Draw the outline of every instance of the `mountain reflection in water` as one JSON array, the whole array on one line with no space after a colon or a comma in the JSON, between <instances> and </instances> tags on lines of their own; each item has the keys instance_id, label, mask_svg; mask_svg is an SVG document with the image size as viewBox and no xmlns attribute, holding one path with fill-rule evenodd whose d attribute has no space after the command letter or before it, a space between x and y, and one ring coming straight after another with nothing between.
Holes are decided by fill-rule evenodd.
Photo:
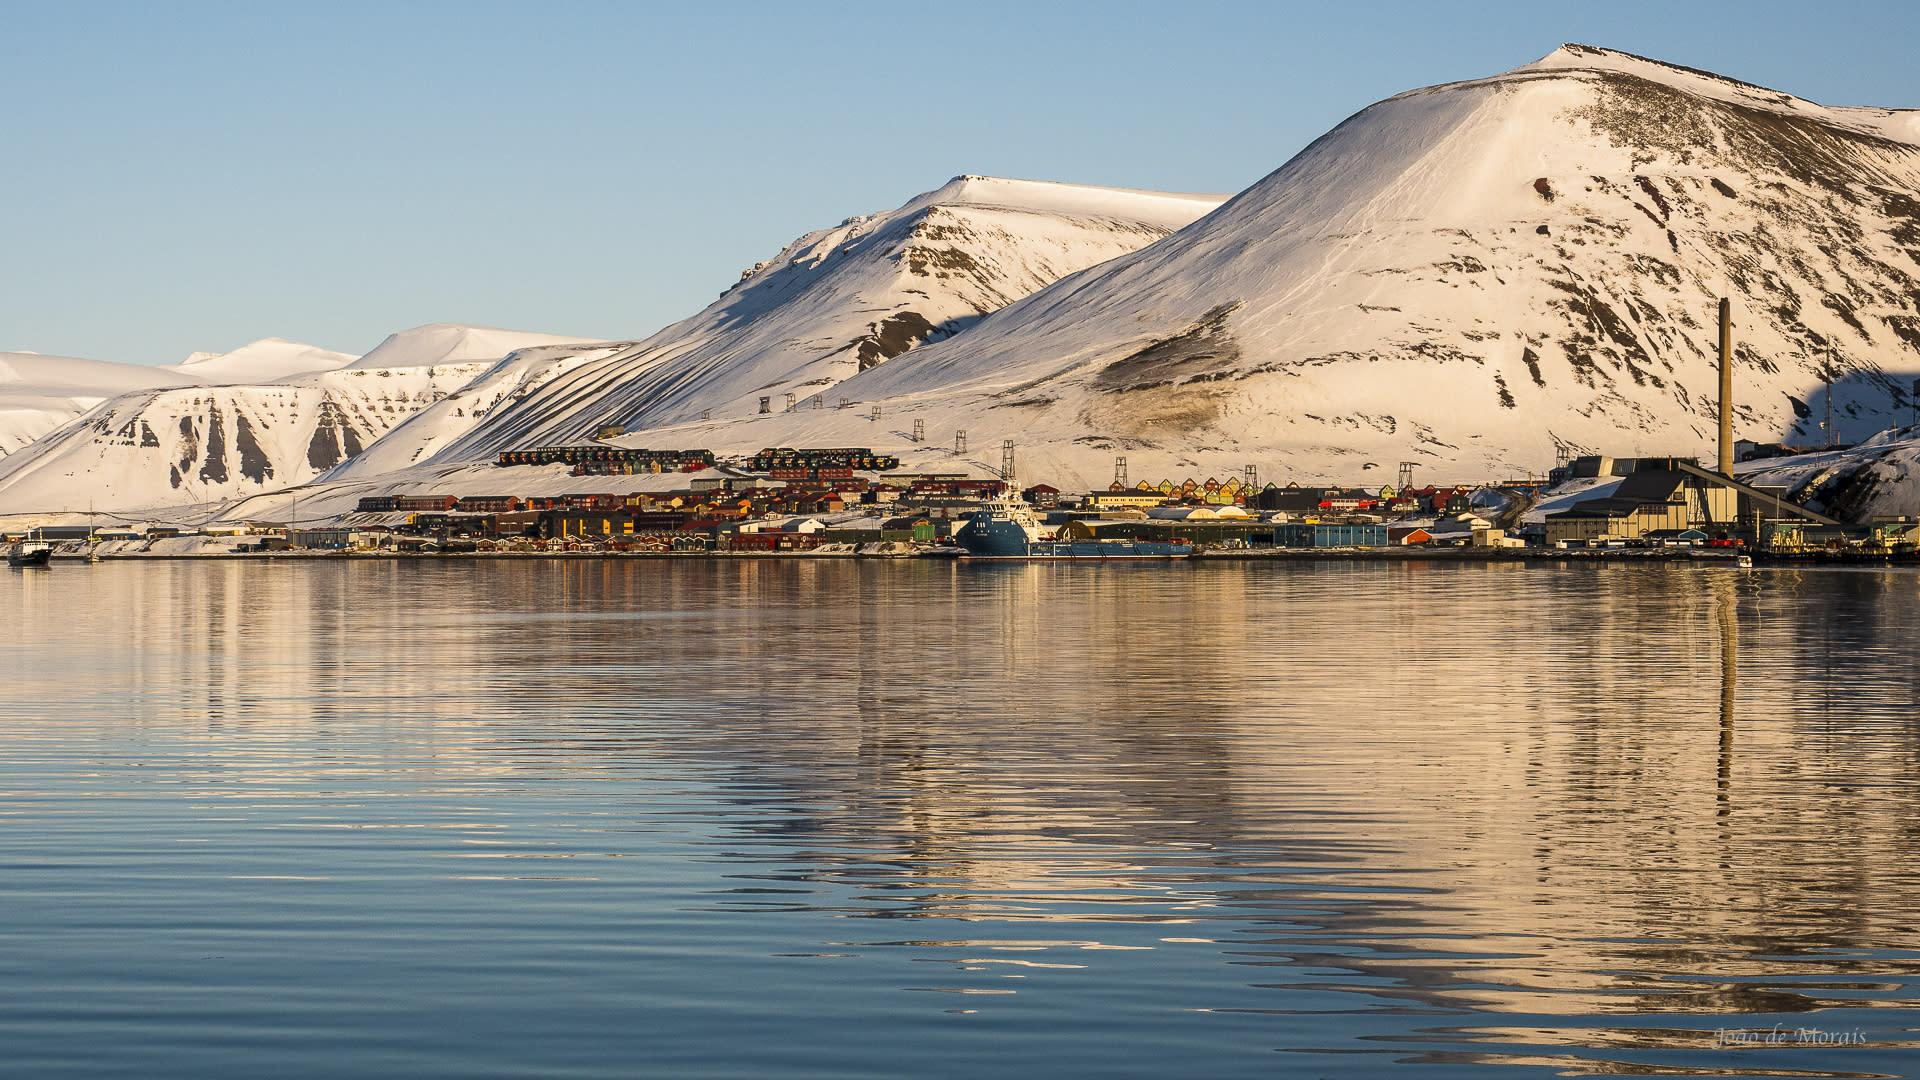
<instances>
[{"instance_id":1,"label":"mountain reflection in water","mask_svg":"<svg viewBox=\"0 0 1920 1080\"><path fill-rule=\"evenodd\" d=\"M487 927L557 944L568 978L604 991L652 994L717 1032L730 1012L769 1007L763 984L844 1006L775 1047L717 1040L710 1075L808 1063L827 1074L976 1075L993 1038L1066 1075L1272 1074L1274 1049L1314 1075L1372 1075L1446 1063L1622 1073L1897 1075L1914 1057L1920 809L1916 805L1916 574L1596 565L1295 563L1112 567L746 560L114 564L11 580L17 619L4 647L22 692L3 734L26 751L10 784L14 836L1 855L72 848L70 864L0 888L30 898L116 874L114 859L163 820L220 808L233 822L188 873L214 882L283 858L310 875L413 882L459 901L487 880L546 881ZM627 987L585 928L635 909L676 945L651 961L678 989ZM580 1068L621 1076L615 1046L694 1037L642 1028L579 1033ZM1775 1026L1859 1034L1864 1045L1725 1047L1723 1031ZM348 890L350 932L405 953L420 932ZM135 802L153 816L84 837L74 792ZM64 947L57 926L0 977L24 991ZM444 1056L448 1072L516 1057L507 1034ZM489 973L495 993L525 997L534 970L503 963ZM328 935L278 928L296 965ZM99 910L164 926L169 914L114 899ZM85 1038L87 1017L40 1013L34 1023ZM963 1016L1012 1026L993 1035L939 1025ZM430 938L457 953L458 915ZM727 969L726 994L701 980L707 966ZM307 1016L320 1030L349 1030L353 1020Z\"/></svg>"}]
</instances>

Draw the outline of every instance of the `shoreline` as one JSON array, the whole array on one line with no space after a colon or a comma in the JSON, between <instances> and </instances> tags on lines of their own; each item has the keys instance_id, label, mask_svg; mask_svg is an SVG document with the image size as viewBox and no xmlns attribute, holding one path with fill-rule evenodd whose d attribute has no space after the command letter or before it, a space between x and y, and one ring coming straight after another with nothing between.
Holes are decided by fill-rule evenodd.
<instances>
[{"instance_id":1,"label":"shoreline","mask_svg":"<svg viewBox=\"0 0 1920 1080\"><path fill-rule=\"evenodd\" d=\"M1424 562L1684 562L1732 565L1741 552L1723 549L1370 548L1275 548L1267 549L1201 551L1186 559L1123 560L1130 563L1343 561ZM965 558L949 554L897 556L860 555L850 551L728 552L582 551L431 552L331 551L101 553L95 562L122 562L182 560L381 561L466 559L479 560L824 560L965 562ZM1753 554L1755 565L1903 565L1912 561L1880 557L1842 559L1816 556L1772 556ZM55 564L88 563L84 553L55 553ZM1086 559L1082 560L1031 560L1036 562L1101 563L1111 560Z\"/></svg>"}]
</instances>

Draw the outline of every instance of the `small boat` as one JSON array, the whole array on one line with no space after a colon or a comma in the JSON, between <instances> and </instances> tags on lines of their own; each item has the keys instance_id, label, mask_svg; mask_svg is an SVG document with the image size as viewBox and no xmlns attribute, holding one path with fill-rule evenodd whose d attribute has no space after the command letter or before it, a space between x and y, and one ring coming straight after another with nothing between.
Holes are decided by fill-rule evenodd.
<instances>
[{"instance_id":1,"label":"small boat","mask_svg":"<svg viewBox=\"0 0 1920 1080\"><path fill-rule=\"evenodd\" d=\"M1755 565L1750 555L1743 554L1736 557L1735 565L1739 568L1751 568Z\"/></svg>"},{"instance_id":2,"label":"small boat","mask_svg":"<svg viewBox=\"0 0 1920 1080\"><path fill-rule=\"evenodd\" d=\"M48 567L53 549L53 545L45 542L29 541L10 545L7 555L7 563L9 567Z\"/></svg>"}]
</instances>

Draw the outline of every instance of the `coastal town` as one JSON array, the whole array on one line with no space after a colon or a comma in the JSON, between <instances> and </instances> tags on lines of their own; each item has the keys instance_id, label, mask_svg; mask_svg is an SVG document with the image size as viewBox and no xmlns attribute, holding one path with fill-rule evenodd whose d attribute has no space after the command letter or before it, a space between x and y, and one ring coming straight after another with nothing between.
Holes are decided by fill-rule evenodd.
<instances>
[{"instance_id":1,"label":"coastal town","mask_svg":"<svg viewBox=\"0 0 1920 1080\"><path fill-rule=\"evenodd\" d=\"M1920 1076L1920 664L1920 110L1913 71L1920 5L1007 4L189 3L16 4L6 26L11 196L0 356L5 951L0 1042L19 1077L721 1080L749 1076L1159 1080L1166 1077Z\"/></svg>"},{"instance_id":2,"label":"coastal town","mask_svg":"<svg viewBox=\"0 0 1920 1080\"><path fill-rule=\"evenodd\" d=\"M1151 556L1262 557L1452 553L1480 557L1537 557L1544 554L1748 556L1774 560L1908 561L1920 550L1920 521L1898 517L1852 527L1791 502L1784 490L1754 487L1685 458L1575 457L1542 476L1473 483L1416 483L1415 465L1404 463L1397 482L1370 488L1261 481L1252 466L1242 475L1129 480L1125 458L1116 458L1114 481L1104 490L1068 493L1044 482L1022 487L1014 479L1014 446L1005 443L1000 477L902 470L897 456L867 448L766 448L746 458L721 459L708 449L638 449L591 442L500 453L496 482L483 491L388 493L360 497L351 511L326 517L273 520L245 520L196 525L166 521L44 526L8 536L15 550L37 546L53 558L305 555L590 555L951 557L988 554L968 542L967 523L995 508L1017 507L1034 541L1075 542L1074 554L1050 547L1049 557L1139 557L1138 544L1158 544ZM568 478L602 478L595 491L557 495L528 494L559 466Z\"/></svg>"}]
</instances>

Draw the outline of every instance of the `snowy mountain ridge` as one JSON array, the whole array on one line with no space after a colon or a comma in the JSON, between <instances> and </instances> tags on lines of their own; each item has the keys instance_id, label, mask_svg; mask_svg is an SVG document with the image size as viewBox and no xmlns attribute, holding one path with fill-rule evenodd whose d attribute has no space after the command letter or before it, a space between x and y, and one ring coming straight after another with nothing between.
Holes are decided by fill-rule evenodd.
<instances>
[{"instance_id":1,"label":"snowy mountain ridge","mask_svg":"<svg viewBox=\"0 0 1920 1080\"><path fill-rule=\"evenodd\" d=\"M432 324L394 334L360 360L276 339L190 364L168 372L150 368L152 381L141 388L115 387L118 393L0 461L0 508L9 511L97 508L130 509L215 502L305 483L378 442L387 432L418 411L458 391L500 363L490 352L524 346L538 349L573 338L454 324ZM342 361L332 368L256 384L210 385L183 377L196 369L272 375L287 363L309 363L318 356ZM61 372L94 369L62 361ZM117 378L123 365L105 366Z\"/></svg>"},{"instance_id":2,"label":"snowy mountain ridge","mask_svg":"<svg viewBox=\"0 0 1920 1080\"><path fill-rule=\"evenodd\" d=\"M1503 80L1522 78L1529 72L1557 73L1562 72L1614 73L1652 79L1701 98L1793 116L1811 117L1827 125L1851 129L1862 134L1911 143L1920 143L1920 109L1822 105L1782 92L1714 73L1607 48L1568 43L1538 61L1493 78Z\"/></svg>"},{"instance_id":3,"label":"snowy mountain ridge","mask_svg":"<svg viewBox=\"0 0 1920 1080\"><path fill-rule=\"evenodd\" d=\"M1154 242L1216 207L1226 196L1175 194L963 175L891 212L850 218L838 226L804 235L752 269L703 312L604 357L570 367L488 415L487 422L437 454L438 461L486 460L505 448L576 440L608 423L640 428L700 418L745 418L759 415L762 397L770 410L808 401L859 371L881 365L928 341L950 337L1012 301L1069 273Z\"/></svg>"}]
</instances>

